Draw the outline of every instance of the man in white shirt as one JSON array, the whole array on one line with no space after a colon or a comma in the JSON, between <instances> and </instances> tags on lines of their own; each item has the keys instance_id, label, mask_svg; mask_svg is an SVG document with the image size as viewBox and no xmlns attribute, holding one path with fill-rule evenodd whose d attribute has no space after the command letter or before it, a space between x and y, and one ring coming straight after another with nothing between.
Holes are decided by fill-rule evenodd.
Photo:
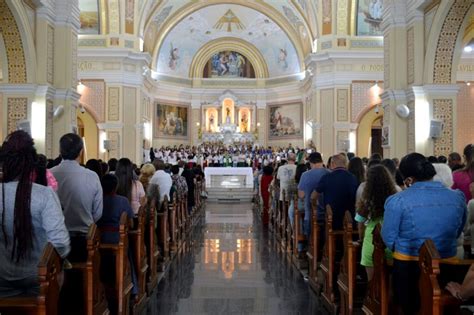
<instances>
[{"instance_id":1,"label":"man in white shirt","mask_svg":"<svg viewBox=\"0 0 474 315\"><path fill-rule=\"evenodd\" d=\"M288 156L288 164L279 167L278 170L277 177L280 181L280 200L283 200L283 191L284 189L287 193L287 199L288 197L288 188L290 188L290 185L294 185L296 170L297 167L295 163L296 157L294 153L290 153Z\"/></svg>"},{"instance_id":2,"label":"man in white shirt","mask_svg":"<svg viewBox=\"0 0 474 315\"><path fill-rule=\"evenodd\" d=\"M155 159L154 163L153 163L156 169L156 171L150 181L150 184L155 184L159 186L160 198L160 202L164 201L163 200L166 195L170 201L170 192L172 185L172 179L170 175L164 171L165 169L165 163L161 160L159 160Z\"/></svg>"}]
</instances>

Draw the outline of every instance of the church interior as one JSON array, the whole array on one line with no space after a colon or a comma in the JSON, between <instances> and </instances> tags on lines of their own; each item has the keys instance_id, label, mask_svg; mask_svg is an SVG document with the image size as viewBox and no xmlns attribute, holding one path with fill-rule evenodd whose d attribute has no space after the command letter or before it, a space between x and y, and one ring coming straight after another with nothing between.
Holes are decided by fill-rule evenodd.
<instances>
[{"instance_id":1,"label":"church interior","mask_svg":"<svg viewBox=\"0 0 474 315\"><path fill-rule=\"evenodd\" d=\"M454 151L471 166L466 148L474 143L474 0L0 0L0 139L7 151L9 135L20 129L29 133L37 153L51 161L64 158L63 135L76 134L82 142L79 163L128 159L135 166L137 182L141 165L152 162L158 173L164 156L168 174L178 162L194 163L203 169L187 182L186 197L150 198L135 214L133 228L120 221L120 239L115 249L101 247L94 221L83 244L89 254L86 266L72 261L73 276L65 270L63 281L39 293L44 299L20 301L4 296L2 275L10 272L0 267L0 314L33 314L37 307L39 314L206 314L353 314L391 314L389 278L380 231L373 236L374 266L374 278L359 286L362 239L351 245L357 234L356 217L346 218L339 234L327 228L328 211L322 221L298 201L301 189L292 197L284 190L269 194L269 204L262 201L269 192L261 193L263 167L292 160L302 152L312 168L311 153L319 152L324 162L338 154L370 159L374 156L399 161L415 152L427 157L451 157ZM439 275L440 256L434 255L435 245L430 246L423 247L418 260L436 271L420 270L421 314L450 314L454 304L439 296L452 290L436 288L423 274ZM107 288L99 275L107 265L116 268L115 287ZM75 283L83 283L81 292L74 293L81 311L65 310ZM45 267L46 278L65 265L62 258ZM61 182L57 177L59 200L64 211ZM2 187L7 185L7 171L3 169ZM474 262L471 256L462 260L465 267ZM7 163L7 154L0 153L0 164ZM127 249L136 261L127 262ZM412 314L402 306L399 314ZM285 182L275 170L274 179ZM9 244L5 233L0 242ZM306 221L312 232L306 233Z\"/></svg>"}]
</instances>

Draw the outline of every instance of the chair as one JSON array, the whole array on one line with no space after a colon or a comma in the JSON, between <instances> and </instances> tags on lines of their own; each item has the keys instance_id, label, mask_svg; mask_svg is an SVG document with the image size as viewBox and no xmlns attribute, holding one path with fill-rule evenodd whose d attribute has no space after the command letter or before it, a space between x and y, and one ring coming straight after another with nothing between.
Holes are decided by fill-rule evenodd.
<instances>
[{"instance_id":1,"label":"chair","mask_svg":"<svg viewBox=\"0 0 474 315\"><path fill-rule=\"evenodd\" d=\"M383 315L389 315L389 305L391 304L390 297L390 290L389 281L390 267L386 258L385 251L385 245L381 236L381 227L378 223L373 232L373 238L374 250L373 257L374 271L372 280L368 284L368 290L361 310L366 314Z\"/></svg>"},{"instance_id":2,"label":"chair","mask_svg":"<svg viewBox=\"0 0 474 315\"><path fill-rule=\"evenodd\" d=\"M89 315L102 314L108 314L109 312L106 297L103 285L100 280L100 267L101 259L99 250L100 244L100 232L95 224L92 224L89 229L86 239L87 249L87 259L85 263L77 262L72 263L72 269L80 272L82 276L83 286L84 292L83 296L85 313ZM68 274L69 270L65 272Z\"/></svg>"},{"instance_id":3,"label":"chair","mask_svg":"<svg viewBox=\"0 0 474 315\"><path fill-rule=\"evenodd\" d=\"M38 296L32 297L31 296L25 297L20 296L9 298L0 298L0 313L3 315L16 315L20 314L31 315L54 315L58 314L58 302L60 289L58 281L58 276L62 269L61 261L60 257L51 243L47 243L42 253L38 266L38 279L40 288Z\"/></svg>"},{"instance_id":4,"label":"chair","mask_svg":"<svg viewBox=\"0 0 474 315\"><path fill-rule=\"evenodd\" d=\"M146 225L146 240L147 258L149 265L147 277L147 290L149 296L153 290L157 286L158 280L158 261L160 253L157 241L157 235L155 229L157 219L156 208L156 198L151 198L148 203L149 215L149 219Z\"/></svg>"},{"instance_id":5,"label":"chair","mask_svg":"<svg viewBox=\"0 0 474 315\"><path fill-rule=\"evenodd\" d=\"M160 209L157 213L157 231L158 245L161 250L158 263L158 267L160 271L165 271L165 265L169 262L170 256L170 244L171 240L170 229L170 214L167 195L165 196L163 201L160 205Z\"/></svg>"},{"instance_id":6,"label":"chair","mask_svg":"<svg viewBox=\"0 0 474 315\"><path fill-rule=\"evenodd\" d=\"M428 238L423 244L420 250L419 259L420 274L419 283L420 297L421 299L419 315L425 315L460 314L459 308L463 302L452 296L440 283L440 278L443 274L443 267L449 266L450 272L455 272L457 269L465 275L470 265L474 263L474 260L464 260L446 261L443 263L433 241ZM445 278L451 279L451 276L445 274Z\"/></svg>"},{"instance_id":7,"label":"chair","mask_svg":"<svg viewBox=\"0 0 474 315\"><path fill-rule=\"evenodd\" d=\"M320 292L320 286L318 282L318 274L317 274L320 257L319 252L319 235L320 231L319 226L317 220L317 205L318 201L316 198L312 198L311 201L312 214L311 215L311 233L310 237L308 250L307 254L309 267L308 266L309 276L309 284L316 292Z\"/></svg>"},{"instance_id":8,"label":"chair","mask_svg":"<svg viewBox=\"0 0 474 315\"><path fill-rule=\"evenodd\" d=\"M117 313L118 315L129 314L130 299L131 291L133 286L131 278L131 273L128 255L129 240L128 239L128 218L126 213L122 213L120 220L120 225L118 230L119 234L119 242L116 244L100 244L100 249L102 261L113 261L114 265L113 274L113 279L106 278L106 271L113 266L108 264L106 269L104 264L101 268L101 275L106 289L106 293L109 303L109 307L113 313Z\"/></svg>"},{"instance_id":9,"label":"chair","mask_svg":"<svg viewBox=\"0 0 474 315\"><path fill-rule=\"evenodd\" d=\"M322 271L324 282L321 295L323 303L327 309L334 313L337 313L338 307L335 289L336 272L339 263L336 259L336 242L342 239L343 235L343 231L333 231L333 212L331 206L328 205L326 212L326 238L320 266Z\"/></svg>"},{"instance_id":10,"label":"chair","mask_svg":"<svg viewBox=\"0 0 474 315\"><path fill-rule=\"evenodd\" d=\"M129 237L131 245L133 256L135 271L137 278L138 292L135 298L135 300L132 306L134 314L138 314L145 305L146 299L146 289L147 277L146 277L148 269L147 258L147 254L145 246L145 208L141 206L137 214L137 220L136 228L132 230L129 230Z\"/></svg>"},{"instance_id":11,"label":"chair","mask_svg":"<svg viewBox=\"0 0 474 315\"><path fill-rule=\"evenodd\" d=\"M351 213L346 210L344 218L344 237L343 235L344 250L343 257L341 261L337 284L338 284L340 295L340 314L349 315L353 315L356 304L362 302L363 297L366 290L366 281L362 280L357 281L357 279L365 279L365 271L359 264L361 253L361 244L354 241L358 239L358 232L353 230L353 222Z\"/></svg>"}]
</instances>

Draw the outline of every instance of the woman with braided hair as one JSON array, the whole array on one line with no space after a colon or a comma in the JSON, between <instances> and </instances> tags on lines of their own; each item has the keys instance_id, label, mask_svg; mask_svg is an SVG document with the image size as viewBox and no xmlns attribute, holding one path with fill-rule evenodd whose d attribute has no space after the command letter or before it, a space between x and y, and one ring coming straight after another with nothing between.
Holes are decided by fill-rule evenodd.
<instances>
[{"instance_id":1,"label":"woman with braided hair","mask_svg":"<svg viewBox=\"0 0 474 315\"><path fill-rule=\"evenodd\" d=\"M69 234L64 223L64 219L58 198L51 188L37 184L33 182L38 161L36 150L32 139L25 131L15 131L7 137L0 151L0 165L2 165L2 179L0 185L0 209L1 213L0 242L0 297L9 297L26 294L31 295L38 294L39 290L37 275L37 266L43 250L47 243L51 242L61 257L66 257L70 250L70 243Z\"/></svg>"}]
</instances>

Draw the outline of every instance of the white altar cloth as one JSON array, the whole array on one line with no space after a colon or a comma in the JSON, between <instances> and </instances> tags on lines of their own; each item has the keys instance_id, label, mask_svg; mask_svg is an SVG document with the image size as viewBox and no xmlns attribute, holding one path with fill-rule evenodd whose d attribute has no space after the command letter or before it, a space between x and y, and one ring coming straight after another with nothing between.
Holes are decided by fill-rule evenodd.
<instances>
[{"instance_id":1,"label":"white altar cloth","mask_svg":"<svg viewBox=\"0 0 474 315\"><path fill-rule=\"evenodd\" d=\"M211 176L230 176L234 175L245 176L245 183L243 187L248 188L253 188L253 172L251 167L206 167L204 171L205 177L206 187L209 188L211 187Z\"/></svg>"}]
</instances>

